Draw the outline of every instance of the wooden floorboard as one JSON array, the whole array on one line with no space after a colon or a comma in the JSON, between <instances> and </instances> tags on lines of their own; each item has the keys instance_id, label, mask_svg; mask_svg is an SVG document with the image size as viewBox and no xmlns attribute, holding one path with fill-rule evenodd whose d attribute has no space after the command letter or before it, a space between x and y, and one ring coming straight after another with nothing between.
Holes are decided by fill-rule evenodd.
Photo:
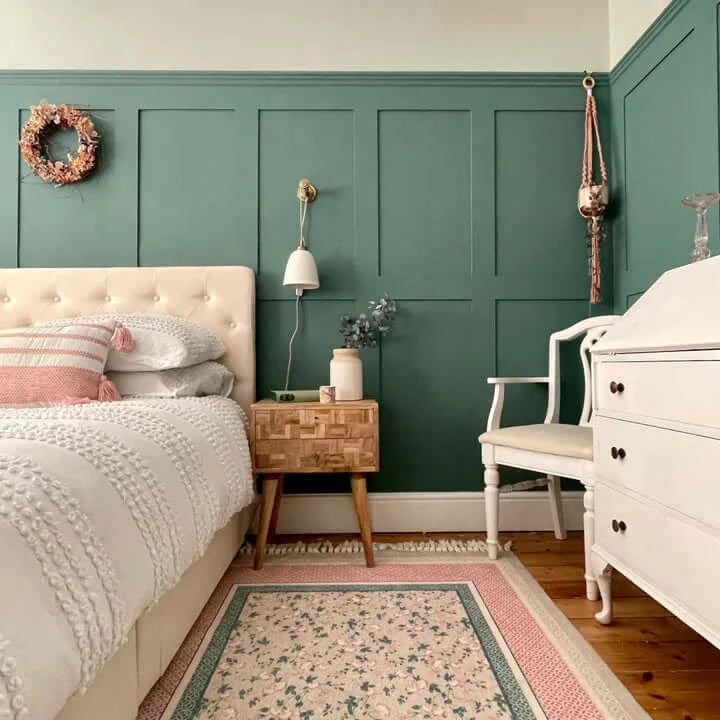
<instances>
[{"instance_id":1,"label":"wooden floorboard","mask_svg":"<svg viewBox=\"0 0 720 720\"><path fill-rule=\"evenodd\" d=\"M512 540L513 550L550 597L626 686L649 715L657 720L720 720L720 651L671 614L619 573L614 573L613 581L615 622L609 627L600 626L593 617L599 605L584 598L582 533L570 533L567 541L557 541L551 533L518 533L504 535L502 541Z\"/></svg>"},{"instance_id":2,"label":"wooden floorboard","mask_svg":"<svg viewBox=\"0 0 720 720\"><path fill-rule=\"evenodd\" d=\"M509 533L501 535L501 542L512 541L512 549L555 603L616 674L654 720L720 720L720 651L667 611L624 577L615 572L613 581L615 622L609 627L600 626L593 617L600 604L585 600L585 584L583 576L583 533L569 533L566 541L557 541L551 533ZM426 534L375 534L375 542L398 542L422 539L484 539L484 534L464 533L430 533ZM337 542L358 537L352 535L306 536L280 536L279 542L330 540Z\"/></svg>"}]
</instances>

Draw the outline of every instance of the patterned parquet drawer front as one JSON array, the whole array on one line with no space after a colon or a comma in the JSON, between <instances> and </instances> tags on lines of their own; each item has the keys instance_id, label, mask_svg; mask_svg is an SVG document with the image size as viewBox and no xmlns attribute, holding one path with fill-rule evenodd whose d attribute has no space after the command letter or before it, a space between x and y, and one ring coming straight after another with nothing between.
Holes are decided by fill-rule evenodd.
<instances>
[{"instance_id":1,"label":"patterned parquet drawer front","mask_svg":"<svg viewBox=\"0 0 720 720\"><path fill-rule=\"evenodd\" d=\"M305 403L278 403L263 401L253 405L253 464L257 472L281 472L300 473L323 472L373 472L378 470L378 407L376 401L363 401L333 404Z\"/></svg>"}]
</instances>

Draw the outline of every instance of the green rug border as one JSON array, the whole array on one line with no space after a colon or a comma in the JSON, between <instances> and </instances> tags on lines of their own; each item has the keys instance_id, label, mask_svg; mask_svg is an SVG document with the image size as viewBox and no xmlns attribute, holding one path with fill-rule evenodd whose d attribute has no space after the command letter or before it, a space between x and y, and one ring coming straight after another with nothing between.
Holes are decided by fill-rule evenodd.
<instances>
[{"instance_id":1,"label":"green rug border","mask_svg":"<svg viewBox=\"0 0 720 720\"><path fill-rule=\"evenodd\" d=\"M193 720L240 614L250 594L260 592L362 592L422 590L456 592L465 609L507 703L514 720L538 720L522 690L479 605L467 584L452 583L389 584L267 585L238 585L228 606L174 711L170 720Z\"/></svg>"}]
</instances>

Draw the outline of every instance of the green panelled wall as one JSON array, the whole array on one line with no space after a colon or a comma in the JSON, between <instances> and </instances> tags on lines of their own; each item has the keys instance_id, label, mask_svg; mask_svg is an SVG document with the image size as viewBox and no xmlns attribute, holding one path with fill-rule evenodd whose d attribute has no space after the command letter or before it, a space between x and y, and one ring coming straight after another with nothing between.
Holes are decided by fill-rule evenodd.
<instances>
[{"instance_id":1,"label":"green panelled wall","mask_svg":"<svg viewBox=\"0 0 720 720\"><path fill-rule=\"evenodd\" d=\"M611 73L612 203L616 211L613 227L615 266L615 309L620 313L631 305L664 270L689 262L694 229L694 211L681 205L681 198L694 192L717 191L719 183L718 135L718 23L720 3L715 0L675 0ZM720 253L720 230L717 205L710 213L711 250L714 255Z\"/></svg>"},{"instance_id":2,"label":"green panelled wall","mask_svg":"<svg viewBox=\"0 0 720 720\"><path fill-rule=\"evenodd\" d=\"M368 300L388 291L399 302L396 330L382 348L364 351L366 394L382 400L382 472L371 480L372 491L480 490L481 459L476 437L483 428L490 402L487 375L545 375L548 333L589 315L584 227L575 206L581 158L584 96L578 75L414 74L354 75L18 72L0 75L0 265L59 266L248 264L258 272L257 337L258 395L282 384L288 339L293 323L293 293L280 285L285 262L297 239L297 181L306 176L319 188L319 198L309 211L308 240L319 266L322 288L305 294L292 379L294 387L316 387L328 380L328 360L340 338L337 328L340 313L362 311ZM43 99L89 108L103 137L99 170L90 180L74 187L53 188L32 177L18 157L15 140L28 107ZM541 421L544 410L544 390L530 387L509 392L507 422ZM577 374L569 373L567 416L577 409ZM599 78L598 95L603 122L607 127L608 80ZM693 168L698 158L681 153L682 167ZM689 217L682 217L676 235L689 229ZM612 299L612 273L606 277L605 294ZM694 118L695 102L688 102L687 115Z\"/></svg>"}]
</instances>

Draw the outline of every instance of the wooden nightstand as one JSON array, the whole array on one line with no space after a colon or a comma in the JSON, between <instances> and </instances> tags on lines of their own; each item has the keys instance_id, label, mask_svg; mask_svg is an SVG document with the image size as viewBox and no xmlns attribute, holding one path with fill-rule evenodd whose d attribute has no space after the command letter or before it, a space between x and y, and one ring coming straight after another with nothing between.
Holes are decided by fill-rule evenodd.
<instances>
[{"instance_id":1,"label":"wooden nightstand","mask_svg":"<svg viewBox=\"0 0 720 720\"><path fill-rule=\"evenodd\" d=\"M261 514L257 540L254 567L258 569L262 567L268 534L274 537L286 473L351 473L351 485L367 566L374 567L371 526L367 503L366 473L379 471L378 423L380 410L375 400L348 401L323 404L315 402L303 403L280 403L270 400L264 400L251 405L251 452L254 473L263 476Z\"/></svg>"}]
</instances>

